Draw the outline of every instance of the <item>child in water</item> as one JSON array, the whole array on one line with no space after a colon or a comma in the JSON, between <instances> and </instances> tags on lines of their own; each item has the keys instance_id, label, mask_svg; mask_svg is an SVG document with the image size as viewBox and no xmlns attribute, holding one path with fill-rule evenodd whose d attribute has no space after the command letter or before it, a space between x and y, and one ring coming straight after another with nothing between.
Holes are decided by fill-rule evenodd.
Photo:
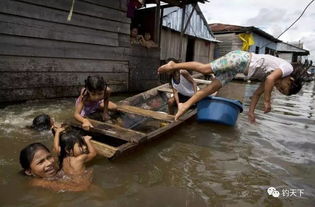
<instances>
[{"instance_id":1,"label":"child in water","mask_svg":"<svg viewBox=\"0 0 315 207\"><path fill-rule=\"evenodd\" d=\"M168 102L168 106L169 112L170 114L174 114L174 106L176 103L178 107L184 102L185 102L192 96L197 92L197 85L190 74L185 70L176 70L171 72L170 77L170 84L173 90L173 92L174 96L169 99ZM177 62L175 59L171 59L172 61Z\"/></svg>"},{"instance_id":2,"label":"child in water","mask_svg":"<svg viewBox=\"0 0 315 207\"><path fill-rule=\"evenodd\" d=\"M48 130L52 129L52 128L55 124L54 120L48 115L46 114L41 114L37 116L33 119L33 120L32 124L30 128L34 129L38 131Z\"/></svg>"},{"instance_id":3,"label":"child in water","mask_svg":"<svg viewBox=\"0 0 315 207\"><path fill-rule=\"evenodd\" d=\"M59 156L59 165L60 169L62 169L65 174L70 176L75 175L81 175L85 173L85 163L93 159L96 155L96 151L90 141L92 137L88 136L82 137L79 131L69 129L61 128L61 127L56 129L54 140L54 151L56 151Z\"/></svg>"},{"instance_id":4,"label":"child in water","mask_svg":"<svg viewBox=\"0 0 315 207\"><path fill-rule=\"evenodd\" d=\"M113 102L109 101L110 89L107 85L102 76L89 76L85 81L85 88L82 89L80 95L77 99L76 102L74 115L75 119L81 122L83 129L88 130L93 127L89 120L85 118L94 113L98 111L96 110L102 109L103 111L102 117L104 121L109 119L108 109L115 110L117 106Z\"/></svg>"},{"instance_id":5,"label":"child in water","mask_svg":"<svg viewBox=\"0 0 315 207\"><path fill-rule=\"evenodd\" d=\"M263 81L252 96L248 114L248 118L251 123L255 122L255 117L254 110L261 95L264 94L264 112L267 113L271 111L271 93L274 86L284 95L290 95L298 93L302 87L307 68L300 70L295 70L293 73L293 66L285 60L270 55L260 54L256 54L244 51L232 51L222 57L215 60L209 63L205 64L197 62L192 62L176 63L172 61L162 66L158 69L158 73L162 73L170 71L183 69L196 71L205 74L214 74L216 78L206 87L200 90L187 101L179 106L178 112L175 116L175 120L176 120L187 111L189 107L209 95L217 91L225 84L232 80L237 73L244 73L249 78L259 79Z\"/></svg>"},{"instance_id":6,"label":"child in water","mask_svg":"<svg viewBox=\"0 0 315 207\"><path fill-rule=\"evenodd\" d=\"M23 169L24 174L33 179L30 180L30 184L35 187L40 187L57 191L86 191L90 186L92 182L88 179L81 179L80 182L69 182L69 180L65 180L63 175L57 166L54 158L47 147L40 143L32 143L23 148L20 153L19 161L20 159L20 164Z\"/></svg>"}]
</instances>

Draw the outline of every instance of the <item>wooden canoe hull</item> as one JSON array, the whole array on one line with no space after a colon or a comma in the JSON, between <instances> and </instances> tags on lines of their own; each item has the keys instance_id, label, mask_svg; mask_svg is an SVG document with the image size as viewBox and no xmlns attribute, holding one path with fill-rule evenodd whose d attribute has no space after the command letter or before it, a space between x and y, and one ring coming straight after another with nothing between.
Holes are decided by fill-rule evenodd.
<instances>
[{"instance_id":1,"label":"wooden canoe hull","mask_svg":"<svg viewBox=\"0 0 315 207\"><path fill-rule=\"evenodd\" d=\"M137 147L142 143L149 141L169 131L195 115L197 111L195 108L189 109L179 120L175 121L173 115L167 114L167 100L171 97L171 93L168 83L130 97L118 102L118 114L115 119L108 122L103 122L90 119L93 126L88 132L83 132L92 136L92 142L98 153L99 154L108 158L112 159L120 155ZM78 121L70 120L70 125L81 130L81 125ZM205 85L205 80L200 80L199 83ZM198 78L196 82L198 83Z\"/></svg>"}]
</instances>

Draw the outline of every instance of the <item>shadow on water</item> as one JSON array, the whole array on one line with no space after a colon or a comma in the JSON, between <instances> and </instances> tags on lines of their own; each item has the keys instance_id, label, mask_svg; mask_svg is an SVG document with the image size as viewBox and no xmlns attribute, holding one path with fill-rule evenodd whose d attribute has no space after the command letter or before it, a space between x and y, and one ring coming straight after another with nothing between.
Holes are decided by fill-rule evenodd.
<instances>
[{"instance_id":1,"label":"shadow on water","mask_svg":"<svg viewBox=\"0 0 315 207\"><path fill-rule=\"evenodd\" d=\"M236 127L231 127L210 123L197 123L194 118L161 137L115 160L109 161L99 156L88 166L94 167L94 185L89 192L74 193L68 192L58 193L31 187L27 184L30 178L22 176L18 173L20 169L18 162L19 150L31 142L41 142L51 148L52 144L52 136L50 132L36 133L24 127L31 124L33 118L40 113L46 113L51 115L58 121L64 120L71 116L73 112L74 99L35 101L9 106L0 109L0 144L1 148L0 157L0 196L1 206L135 206L291 206L315 206L315 144L314 135L315 129L314 106L315 86L314 82L308 83L298 95L287 97L275 92L272 102L273 111L267 114L263 114L263 105L260 101L256 110L257 118L257 124L248 124L246 113L250 101L249 97L258 85L236 82L228 85L219 92L220 96L241 100L245 106L245 113L240 114ZM271 186L275 187L280 193L279 199L268 195L266 190ZM303 189L303 194L299 196L285 196L284 192ZM117 101L125 97L117 96L112 98Z\"/></svg>"}]
</instances>

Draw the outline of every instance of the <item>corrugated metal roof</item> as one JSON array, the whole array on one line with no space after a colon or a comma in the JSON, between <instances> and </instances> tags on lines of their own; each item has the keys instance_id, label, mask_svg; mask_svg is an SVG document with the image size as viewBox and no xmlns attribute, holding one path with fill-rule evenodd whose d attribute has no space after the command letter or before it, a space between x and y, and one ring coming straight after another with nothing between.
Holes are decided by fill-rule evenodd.
<instances>
[{"instance_id":1,"label":"corrugated metal roof","mask_svg":"<svg viewBox=\"0 0 315 207\"><path fill-rule=\"evenodd\" d=\"M218 34L235 33L239 33L254 32L262 36L275 42L280 42L282 41L278 39L269 34L262 30L256 27L252 26L247 26L249 27L243 26L233 25L217 23L213 23L215 24L209 24L209 26L214 34Z\"/></svg>"},{"instance_id":2,"label":"corrugated metal roof","mask_svg":"<svg viewBox=\"0 0 315 207\"><path fill-rule=\"evenodd\" d=\"M293 45L288 44L288 43L281 42L277 44L277 51L282 52L288 52L301 53L307 55L309 54L309 51L295 46Z\"/></svg>"},{"instance_id":3,"label":"corrugated metal roof","mask_svg":"<svg viewBox=\"0 0 315 207\"><path fill-rule=\"evenodd\" d=\"M188 35L207 40L209 41L218 42L215 38L210 29L198 5L198 3L188 24L188 26L185 32L186 35ZM163 14L163 20L162 24L163 26L179 32L181 32L182 18L183 9L179 7L168 7L170 8L165 8ZM186 6L185 15L185 21L184 19L185 26L189 17L192 10L193 10L193 6L192 5L188 5Z\"/></svg>"}]
</instances>

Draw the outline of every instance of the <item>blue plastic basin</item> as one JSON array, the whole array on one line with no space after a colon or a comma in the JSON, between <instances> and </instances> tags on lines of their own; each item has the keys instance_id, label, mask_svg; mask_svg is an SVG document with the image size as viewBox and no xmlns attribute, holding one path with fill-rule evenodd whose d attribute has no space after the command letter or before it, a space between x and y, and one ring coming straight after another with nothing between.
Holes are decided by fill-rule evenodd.
<instances>
[{"instance_id":1,"label":"blue plastic basin","mask_svg":"<svg viewBox=\"0 0 315 207\"><path fill-rule=\"evenodd\" d=\"M241 102L237 100L228 99L220 97L213 97L209 96L198 102L197 107L197 120L201 122L213 122L234 126L237 120L238 116L243 110L243 106Z\"/></svg>"}]
</instances>

